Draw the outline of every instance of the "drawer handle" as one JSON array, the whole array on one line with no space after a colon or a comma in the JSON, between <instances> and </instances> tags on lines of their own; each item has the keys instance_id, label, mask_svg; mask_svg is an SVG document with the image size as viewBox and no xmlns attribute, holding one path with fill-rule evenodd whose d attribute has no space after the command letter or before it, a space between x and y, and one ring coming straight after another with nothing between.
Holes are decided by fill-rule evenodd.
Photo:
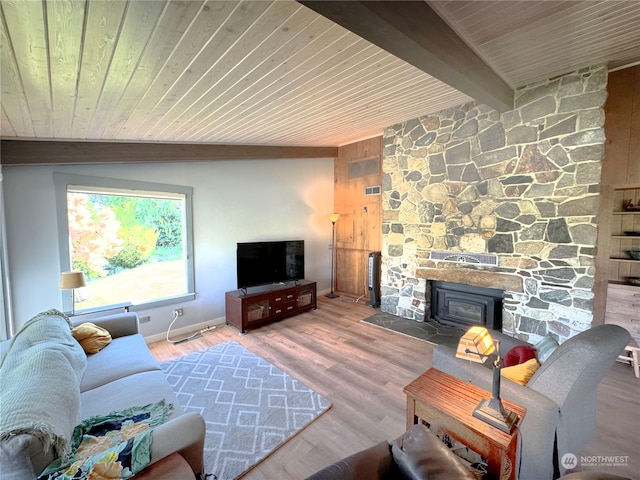
<instances>
[{"instance_id":1,"label":"drawer handle","mask_svg":"<svg viewBox=\"0 0 640 480\"><path fill-rule=\"evenodd\" d=\"M281 301L282 299L282 297L279 297L275 298L275 301Z\"/></svg>"},{"instance_id":2,"label":"drawer handle","mask_svg":"<svg viewBox=\"0 0 640 480\"><path fill-rule=\"evenodd\" d=\"M293 298L293 295L288 295L287 298Z\"/></svg>"}]
</instances>

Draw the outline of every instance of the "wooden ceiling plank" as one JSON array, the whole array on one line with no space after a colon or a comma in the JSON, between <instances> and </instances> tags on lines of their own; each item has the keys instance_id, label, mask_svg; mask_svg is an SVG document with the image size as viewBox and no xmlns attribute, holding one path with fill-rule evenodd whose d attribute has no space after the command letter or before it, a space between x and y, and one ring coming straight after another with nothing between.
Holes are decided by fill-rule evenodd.
<instances>
[{"instance_id":1,"label":"wooden ceiling plank","mask_svg":"<svg viewBox=\"0 0 640 480\"><path fill-rule=\"evenodd\" d=\"M280 77L269 77L271 83L267 88L253 92L249 92L253 98L250 103L247 99L239 98L240 103L235 102L236 108L228 109L226 114L218 113L214 121L216 131L223 132L229 122L233 125L238 121L244 123L246 118L257 115L265 109L269 109L271 105L280 101L286 92L290 92L302 86L306 87L307 91L313 92L316 84L321 81L323 74L347 61L355 55L361 58L369 56L363 54L363 50L366 46L364 41L352 35L346 35L333 42L313 56L312 61L301 56L305 50L299 51L295 57L303 61L289 71L285 81ZM294 62L288 61L289 66Z\"/></svg>"},{"instance_id":2,"label":"wooden ceiling plank","mask_svg":"<svg viewBox=\"0 0 640 480\"><path fill-rule=\"evenodd\" d=\"M150 140L155 138L154 132L165 118L172 118L173 112L181 105L181 100L190 90L194 88L206 73L214 68L217 63L234 44L242 37L244 33L269 6L268 2L242 3L226 20L224 24L218 29L198 55L197 60L191 63L187 69L166 92L164 96L156 105L145 121L134 132L135 137Z\"/></svg>"},{"instance_id":3,"label":"wooden ceiling plank","mask_svg":"<svg viewBox=\"0 0 640 480\"><path fill-rule=\"evenodd\" d=\"M144 52L148 47L155 26L166 6L166 1L137 1L129 3L125 15L122 27L100 98L88 132L89 138L98 139L103 138L105 129L109 123L109 119L113 114L115 108L127 88Z\"/></svg>"},{"instance_id":4,"label":"wooden ceiling plank","mask_svg":"<svg viewBox=\"0 0 640 480\"><path fill-rule=\"evenodd\" d=\"M213 34L221 28L227 18L237 7L237 2L222 2L215 0L205 3L187 29L177 42L147 89L141 96L135 111L127 120L115 137L121 139L135 138L135 132L154 114L154 110L167 94L168 89L172 86L184 75L191 75L189 68L191 64L199 58L202 51L210 43ZM155 113L156 117L160 117L162 114Z\"/></svg>"},{"instance_id":5,"label":"wooden ceiling plank","mask_svg":"<svg viewBox=\"0 0 640 480\"><path fill-rule=\"evenodd\" d=\"M289 135L303 135L310 131L314 132L331 130L335 134L339 134L339 129L343 129L341 139L349 139L354 140L353 129L358 120L357 115L350 117L354 110L358 109L360 102L364 103L368 100L362 98L355 101L344 101L339 104L343 107L334 109L325 106L326 114L321 116L309 115L287 115L279 118L275 127L270 129L271 135L266 132L255 139L260 143L269 143L275 140L285 129ZM411 102L409 107L395 117L391 117L393 111L385 109L380 117L385 119L374 125L372 116L369 112L366 117L366 123L370 125L367 136L380 134L383 128L393 123L409 118L414 118L429 113L419 107L419 103ZM420 87L426 87L427 84L408 81L406 89L419 96ZM425 98L433 101L431 88L425 88L426 92ZM436 82L446 89L451 91L451 88L432 78L432 82ZM389 100L394 98L395 94L391 92ZM322 123L318 124L318 118L322 118ZM410 79L406 74L401 78ZM454 104L462 103L461 99ZM464 97L467 102L469 97ZM453 106L450 102L447 106Z\"/></svg>"},{"instance_id":6,"label":"wooden ceiling plank","mask_svg":"<svg viewBox=\"0 0 640 480\"><path fill-rule=\"evenodd\" d=\"M356 102L355 97L363 97L370 101L369 93L376 95L375 91L369 92L371 85L385 86L392 85L397 88L398 84L411 79L406 73L407 65L392 57L390 58L396 62L395 69L402 69L393 76L390 71L382 74L380 67L375 63L363 69L353 68L349 74L342 71L340 85L335 84L330 78L325 78L323 82L313 88L313 102L305 101L310 96L302 93L280 106L278 117L255 117L251 116L247 118L249 125L258 122L268 122L270 131L278 131L283 128L282 123L297 119L295 125L301 125L305 118L316 118L316 114L325 121L330 121L340 116L345 109L355 108Z\"/></svg>"},{"instance_id":7,"label":"wooden ceiling plank","mask_svg":"<svg viewBox=\"0 0 640 480\"><path fill-rule=\"evenodd\" d=\"M329 158L337 156L337 147L288 147L266 146L224 145L207 145L164 143L84 142L67 142L2 140L1 144L3 166L36 165L59 165L135 163L156 163L165 162L255 159L290 158Z\"/></svg>"},{"instance_id":8,"label":"wooden ceiling plank","mask_svg":"<svg viewBox=\"0 0 640 480\"><path fill-rule=\"evenodd\" d=\"M311 54L310 44L325 36L327 20L316 15L316 20L311 23L300 33L299 37L294 37L284 44L273 56L264 59L264 63L270 67L260 67L249 73L230 87L225 89L212 99L207 99L209 104L202 108L196 121L190 122L188 131L183 127L177 132L182 140L186 140L202 130L209 129L209 125L219 123L221 118L235 109L255 98L264 98L264 93L269 87L282 82L283 78L292 76L294 71L302 62L306 62ZM302 53L306 51L306 56Z\"/></svg>"},{"instance_id":9,"label":"wooden ceiling plank","mask_svg":"<svg viewBox=\"0 0 640 480\"><path fill-rule=\"evenodd\" d=\"M265 82L269 82L269 77L271 73L283 66L290 68L289 62L295 54L304 48L309 35L320 36L325 29L321 22L316 21L319 17L315 14L300 6L298 10L274 31L273 35L235 67L229 70L229 74L224 77L216 87L212 88L191 107L193 113L175 130L175 134L182 139L188 136L207 120L216 121L220 112L225 111L227 106L237 97L250 91L254 92L262 88ZM277 77L283 79L286 71Z\"/></svg>"},{"instance_id":10,"label":"wooden ceiling plank","mask_svg":"<svg viewBox=\"0 0 640 480\"><path fill-rule=\"evenodd\" d=\"M179 101L182 105L180 113L169 118L165 117L154 127L154 135L162 135L169 127L178 138L181 131L190 127L191 121L196 121L218 95L242 80L252 71L264 63L264 59L272 56L285 43L313 20L313 13L292 2L273 2L242 36L216 63L213 68L206 72L198 81ZM302 12L296 17L296 12ZM296 21L289 21L294 17Z\"/></svg>"},{"instance_id":11,"label":"wooden ceiling plank","mask_svg":"<svg viewBox=\"0 0 640 480\"><path fill-rule=\"evenodd\" d=\"M510 86L501 78L424 2L400 1L395 2L379 1L366 2L358 1L343 2L337 1L318 1L298 0L305 5L422 70L483 103L492 107L499 111L505 111L513 108L513 92Z\"/></svg>"},{"instance_id":12,"label":"wooden ceiling plank","mask_svg":"<svg viewBox=\"0 0 640 480\"><path fill-rule=\"evenodd\" d=\"M42 2L32 1L10 2L2 2L2 12L13 49L18 76L13 78L13 85L22 91L29 108L29 120L32 125L35 137L52 137L51 102L49 68L47 54L47 40L46 23L44 17L44 0Z\"/></svg>"},{"instance_id":13,"label":"wooden ceiling plank","mask_svg":"<svg viewBox=\"0 0 640 480\"><path fill-rule=\"evenodd\" d=\"M289 116L286 118L300 118L301 120L291 124L288 128L290 134L303 133L307 131L317 131L330 132L329 137L342 134L342 140L339 145L355 140L351 133L344 135L361 119L371 126L368 136L381 134L384 128L390 125L407 119L421 116L469 101L470 98L456 91L460 98L451 97L449 92L453 89L437 80L431 79L441 86L440 91L447 92L445 102L436 106L434 110L428 111L421 107L421 100L425 100L432 104L437 101L438 93L438 87L421 83L407 81L405 87L401 88L399 84L397 89L386 94L382 92L376 92L377 97L383 101L397 99L396 91L402 95L398 98L408 98L403 94L410 91L413 97L412 101L394 105L394 109L386 109L377 115L357 113L360 109L358 103L365 102L365 98L350 102L344 102L345 109L333 112L326 117L322 125L312 124L313 120L305 121L306 116L294 117ZM263 143L269 143L274 137L265 136L258 139ZM281 128L276 128L273 135L277 135ZM312 119L319 118L311 115L307 117Z\"/></svg>"},{"instance_id":14,"label":"wooden ceiling plank","mask_svg":"<svg viewBox=\"0 0 640 480\"><path fill-rule=\"evenodd\" d=\"M53 137L67 139L73 136L72 129L73 113L75 109L75 104L80 65L80 56L83 39L84 21L86 4L78 2L56 2L46 2L47 12L49 43L49 60L51 71L51 78L53 125Z\"/></svg>"},{"instance_id":15,"label":"wooden ceiling plank","mask_svg":"<svg viewBox=\"0 0 640 480\"><path fill-rule=\"evenodd\" d=\"M2 80L2 95L1 100L3 116L2 121L2 136L11 136L11 132L16 136L31 137L35 137L30 111L20 76L11 41L7 34L4 15L0 24L0 56L1 60L0 69L0 77ZM0 11L3 5L0 2Z\"/></svg>"},{"instance_id":16,"label":"wooden ceiling plank","mask_svg":"<svg viewBox=\"0 0 640 480\"><path fill-rule=\"evenodd\" d=\"M10 137L14 137L18 135L14 129L10 119L5 110L4 101L1 109L0 129L4 135ZM1 154L0 156L0 165L1 163Z\"/></svg>"},{"instance_id":17,"label":"wooden ceiling plank","mask_svg":"<svg viewBox=\"0 0 640 480\"><path fill-rule=\"evenodd\" d=\"M275 117L280 118L285 117L290 118L293 111L304 111L304 115L310 115L311 106L309 102L323 97L328 89L334 89L334 91L347 80L345 71L351 71L356 62L372 63L367 61L374 56L381 58L386 57L386 53L373 48L369 45L368 51L357 48L357 56L352 55L353 50L346 49L330 60L334 64L332 68L309 72L310 77L305 79L299 77L278 91L274 96L265 98L263 102L258 102L263 108L258 107L234 117L231 122L217 129L218 133L224 135L239 128L244 129L246 125L259 125L264 123L271 129L275 128ZM335 69L340 69L342 75L339 85L332 81ZM349 63L351 68L340 68Z\"/></svg>"},{"instance_id":18,"label":"wooden ceiling plank","mask_svg":"<svg viewBox=\"0 0 640 480\"><path fill-rule=\"evenodd\" d=\"M169 57L173 52L176 46L184 36L187 30L197 16L202 7L201 3L190 1L170 2L160 18L147 48L142 56L139 64L133 74L131 80L115 108L112 117L103 134L107 138L117 138L136 110L141 107L145 95L149 90L154 80L165 66Z\"/></svg>"},{"instance_id":19,"label":"wooden ceiling plank","mask_svg":"<svg viewBox=\"0 0 640 480\"><path fill-rule=\"evenodd\" d=\"M89 137L90 128L94 115L99 107L99 100L104 88L113 56L125 12L126 3L118 0L110 1L89 2L86 23L85 39L82 47L78 89L72 126L74 134L70 138L84 139Z\"/></svg>"}]
</instances>

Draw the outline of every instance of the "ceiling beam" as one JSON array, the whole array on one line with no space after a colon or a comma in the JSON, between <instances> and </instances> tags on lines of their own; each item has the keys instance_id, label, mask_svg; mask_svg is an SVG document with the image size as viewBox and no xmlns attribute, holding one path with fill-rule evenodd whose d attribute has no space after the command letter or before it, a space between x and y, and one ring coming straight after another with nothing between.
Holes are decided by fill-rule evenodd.
<instances>
[{"instance_id":1,"label":"ceiling beam","mask_svg":"<svg viewBox=\"0 0 640 480\"><path fill-rule=\"evenodd\" d=\"M2 140L1 145L1 166L36 165L69 165L92 164L144 163L185 162L229 160L316 158L326 158L337 157L338 147L295 147L228 145L183 144L165 143L132 143L96 142L23 141Z\"/></svg>"},{"instance_id":2,"label":"ceiling beam","mask_svg":"<svg viewBox=\"0 0 640 480\"><path fill-rule=\"evenodd\" d=\"M390 53L465 94L501 112L513 109L514 90L449 27L425 1L363 1L297 0L302 4Z\"/></svg>"}]
</instances>

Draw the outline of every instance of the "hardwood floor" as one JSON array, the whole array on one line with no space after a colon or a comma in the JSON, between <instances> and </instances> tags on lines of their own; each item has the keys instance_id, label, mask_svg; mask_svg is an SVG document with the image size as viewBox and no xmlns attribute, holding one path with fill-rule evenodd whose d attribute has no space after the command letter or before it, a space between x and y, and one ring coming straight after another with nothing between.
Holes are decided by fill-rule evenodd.
<instances>
[{"instance_id":1,"label":"hardwood floor","mask_svg":"<svg viewBox=\"0 0 640 480\"><path fill-rule=\"evenodd\" d=\"M221 342L235 340L332 401L332 408L244 476L242 480L297 480L302 479L341 458L385 439L389 441L404 432L406 403L403 387L431 366L433 344L363 323L359 321L378 311L355 301L355 297L344 295L331 300L319 296L318 309L253 331L241 337L234 327L219 326L217 330L204 333L204 337L174 346L164 341L150 344L151 351L159 361L170 360ZM598 435L582 454L594 456L616 455L629 457L626 466L598 465L598 470L634 477L640 469L640 455L638 451L637 430L640 418L640 380L635 378L629 365L616 364L600 386L598 393Z\"/></svg>"}]
</instances>

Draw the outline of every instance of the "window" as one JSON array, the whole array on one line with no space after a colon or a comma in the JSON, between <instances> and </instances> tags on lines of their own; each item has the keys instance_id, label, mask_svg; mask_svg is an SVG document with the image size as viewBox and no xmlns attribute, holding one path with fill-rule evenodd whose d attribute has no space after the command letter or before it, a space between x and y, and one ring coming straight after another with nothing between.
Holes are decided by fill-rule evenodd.
<instances>
[{"instance_id":1,"label":"window","mask_svg":"<svg viewBox=\"0 0 640 480\"><path fill-rule=\"evenodd\" d=\"M123 305L151 307L180 302L194 295L193 263L191 230L191 188L151 183L80 176L55 174L60 242L61 271L74 270L85 273L86 286L74 291L62 291L64 311L74 310L81 313L108 309Z\"/></svg>"}]
</instances>

